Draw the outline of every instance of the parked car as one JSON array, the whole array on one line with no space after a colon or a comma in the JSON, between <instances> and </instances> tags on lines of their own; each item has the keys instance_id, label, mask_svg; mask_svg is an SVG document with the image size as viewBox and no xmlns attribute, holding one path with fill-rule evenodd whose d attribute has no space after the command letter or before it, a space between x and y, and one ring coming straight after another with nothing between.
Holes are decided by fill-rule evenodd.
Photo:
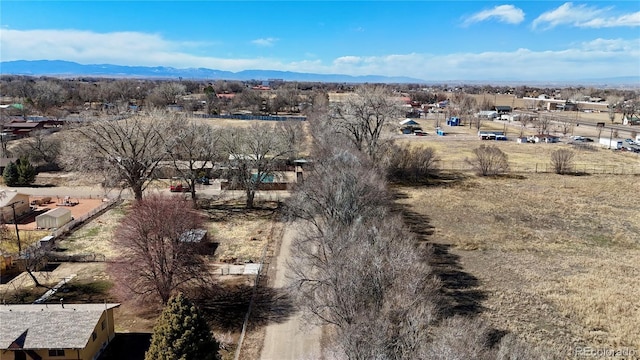
<instances>
[{"instance_id":1,"label":"parked car","mask_svg":"<svg viewBox=\"0 0 640 360\"><path fill-rule=\"evenodd\" d=\"M189 186L184 186L184 185L180 183L180 184L171 185L170 187L170 191L173 192L189 192L190 190Z\"/></svg>"},{"instance_id":2,"label":"parked car","mask_svg":"<svg viewBox=\"0 0 640 360\"><path fill-rule=\"evenodd\" d=\"M200 178L195 179L198 184L209 185L210 185L210 179L208 177L204 176Z\"/></svg>"},{"instance_id":3,"label":"parked car","mask_svg":"<svg viewBox=\"0 0 640 360\"><path fill-rule=\"evenodd\" d=\"M632 145L636 145L635 141L631 139L626 139L624 140L627 144Z\"/></svg>"}]
</instances>

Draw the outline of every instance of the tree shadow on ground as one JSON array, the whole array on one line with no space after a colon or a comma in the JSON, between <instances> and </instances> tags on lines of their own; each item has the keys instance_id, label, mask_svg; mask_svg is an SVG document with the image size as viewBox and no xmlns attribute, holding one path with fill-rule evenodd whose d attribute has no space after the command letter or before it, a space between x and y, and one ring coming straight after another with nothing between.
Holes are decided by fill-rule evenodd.
<instances>
[{"instance_id":1,"label":"tree shadow on ground","mask_svg":"<svg viewBox=\"0 0 640 360\"><path fill-rule=\"evenodd\" d=\"M477 277L465 271L461 265L459 256L451 253L449 244L431 243L433 252L430 264L435 275L440 279L442 287L441 292L444 298L443 311L445 316L451 316L458 315L471 316L476 315L484 310L482 303L487 297L486 293L479 289L480 283Z\"/></svg>"},{"instance_id":2,"label":"tree shadow on ground","mask_svg":"<svg viewBox=\"0 0 640 360\"><path fill-rule=\"evenodd\" d=\"M277 202L263 202L257 203L252 209L247 209L244 202L230 201L209 201L211 202L199 204L200 209L205 211L208 215L210 220L216 222L222 222L227 221L232 218L251 220L254 220L262 218L270 218L273 214L279 210L281 204Z\"/></svg>"},{"instance_id":3,"label":"tree shadow on ground","mask_svg":"<svg viewBox=\"0 0 640 360\"><path fill-rule=\"evenodd\" d=\"M468 175L461 172L449 171L443 171L436 174L432 174L431 176L421 178L415 181L408 181L405 179L396 179L390 180L391 186L403 186L426 187L442 187L451 186L461 182L469 178Z\"/></svg>"},{"instance_id":4,"label":"tree shadow on ground","mask_svg":"<svg viewBox=\"0 0 640 360\"><path fill-rule=\"evenodd\" d=\"M114 339L111 341L106 350L97 360L143 360L145 357L145 353L148 349L150 345L151 333L116 333Z\"/></svg>"},{"instance_id":5,"label":"tree shadow on ground","mask_svg":"<svg viewBox=\"0 0 640 360\"><path fill-rule=\"evenodd\" d=\"M212 328L222 331L237 331L241 329L245 317L253 294L253 287L243 284L230 287L216 286L202 294L196 301L205 314L211 324ZM259 286L256 293L255 301L251 310L251 324L260 326L268 324L285 322L296 311L293 301L287 293L282 289Z\"/></svg>"},{"instance_id":6,"label":"tree shadow on ground","mask_svg":"<svg viewBox=\"0 0 640 360\"><path fill-rule=\"evenodd\" d=\"M415 234L418 242L430 245L432 250L429 263L435 276L442 282L441 294L443 299L442 308L445 317L458 315L473 316L483 311L482 303L487 297L484 291L479 289L480 281L474 276L464 270L460 263L460 257L451 252L451 245L447 244L434 242L431 238L435 229L428 216L413 211L409 205L393 202L392 211L400 214L411 232ZM396 190L393 194L394 199L406 199L407 195Z\"/></svg>"}]
</instances>

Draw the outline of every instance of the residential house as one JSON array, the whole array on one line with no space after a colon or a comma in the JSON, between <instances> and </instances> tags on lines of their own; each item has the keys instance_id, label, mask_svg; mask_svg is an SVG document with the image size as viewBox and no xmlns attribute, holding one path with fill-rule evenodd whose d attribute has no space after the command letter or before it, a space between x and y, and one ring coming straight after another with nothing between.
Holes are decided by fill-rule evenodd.
<instances>
[{"instance_id":1,"label":"residential house","mask_svg":"<svg viewBox=\"0 0 640 360\"><path fill-rule=\"evenodd\" d=\"M559 141L559 137L553 135L547 134L537 134L532 137L533 142L538 143L556 143Z\"/></svg>"},{"instance_id":2,"label":"residential house","mask_svg":"<svg viewBox=\"0 0 640 360\"><path fill-rule=\"evenodd\" d=\"M51 132L58 130L61 125L63 125L63 121L55 120L50 120L42 117L42 120L32 121L26 121L14 120L10 122L3 125L4 131L8 133L11 133L17 137L25 137L29 136L32 132L40 130L47 130Z\"/></svg>"},{"instance_id":3,"label":"residential house","mask_svg":"<svg viewBox=\"0 0 640 360\"><path fill-rule=\"evenodd\" d=\"M475 115L479 118L484 119L494 119L498 117L498 112L494 111L483 110L479 112Z\"/></svg>"},{"instance_id":4,"label":"residential house","mask_svg":"<svg viewBox=\"0 0 640 360\"><path fill-rule=\"evenodd\" d=\"M20 304L18 305L0 305L0 358L4 360L51 360L66 359L93 360L98 358L115 336L113 310L120 304Z\"/></svg>"},{"instance_id":5,"label":"residential house","mask_svg":"<svg viewBox=\"0 0 640 360\"><path fill-rule=\"evenodd\" d=\"M4 219L5 222L14 222L14 210L15 212L15 217L19 219L21 216L31 212L29 197L29 195L20 193L14 190L2 190L0 193L0 217Z\"/></svg>"},{"instance_id":6,"label":"residential house","mask_svg":"<svg viewBox=\"0 0 640 360\"><path fill-rule=\"evenodd\" d=\"M638 117L626 116L625 114L622 121L623 125L640 125L640 118Z\"/></svg>"},{"instance_id":7,"label":"residential house","mask_svg":"<svg viewBox=\"0 0 640 360\"><path fill-rule=\"evenodd\" d=\"M511 113L512 111L512 107L510 106L495 106L494 108L495 110L499 115Z\"/></svg>"},{"instance_id":8,"label":"residential house","mask_svg":"<svg viewBox=\"0 0 640 360\"><path fill-rule=\"evenodd\" d=\"M422 130L419 124L415 121L411 119L408 118L399 122L400 130L401 134L410 134L415 133L413 132L417 130L421 131Z\"/></svg>"}]
</instances>

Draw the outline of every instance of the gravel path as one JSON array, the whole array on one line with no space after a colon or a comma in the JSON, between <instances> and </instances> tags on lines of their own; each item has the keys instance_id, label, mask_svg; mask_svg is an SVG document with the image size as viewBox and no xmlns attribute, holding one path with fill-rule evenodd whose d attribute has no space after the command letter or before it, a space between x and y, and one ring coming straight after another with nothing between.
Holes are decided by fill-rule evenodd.
<instances>
[{"instance_id":1,"label":"gravel path","mask_svg":"<svg viewBox=\"0 0 640 360\"><path fill-rule=\"evenodd\" d=\"M320 342L322 334L321 328L316 326L311 327L303 322L300 312L292 315L286 322L267 325L265 338L261 356L262 360L300 360L321 359L321 351ZM286 262L290 255L290 249L292 241L296 234L295 226L288 226L284 233L280 250L276 263L274 287L278 288L286 286L287 281L286 274L287 270Z\"/></svg>"}]
</instances>

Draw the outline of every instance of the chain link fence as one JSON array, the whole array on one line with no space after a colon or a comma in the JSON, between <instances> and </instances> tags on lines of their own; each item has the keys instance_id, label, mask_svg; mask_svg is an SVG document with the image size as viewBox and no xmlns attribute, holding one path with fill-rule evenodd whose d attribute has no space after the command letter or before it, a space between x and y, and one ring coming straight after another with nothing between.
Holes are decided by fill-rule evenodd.
<instances>
[{"instance_id":1,"label":"chain link fence","mask_svg":"<svg viewBox=\"0 0 640 360\"><path fill-rule=\"evenodd\" d=\"M633 165L629 164L621 165L591 164L574 164L572 172L578 174L601 174L624 175L640 175L640 165ZM510 164L510 173L554 173L556 168L550 163L531 163L529 164ZM443 172L471 172L475 171L472 165L465 161L440 161L438 165L438 169Z\"/></svg>"}]
</instances>

